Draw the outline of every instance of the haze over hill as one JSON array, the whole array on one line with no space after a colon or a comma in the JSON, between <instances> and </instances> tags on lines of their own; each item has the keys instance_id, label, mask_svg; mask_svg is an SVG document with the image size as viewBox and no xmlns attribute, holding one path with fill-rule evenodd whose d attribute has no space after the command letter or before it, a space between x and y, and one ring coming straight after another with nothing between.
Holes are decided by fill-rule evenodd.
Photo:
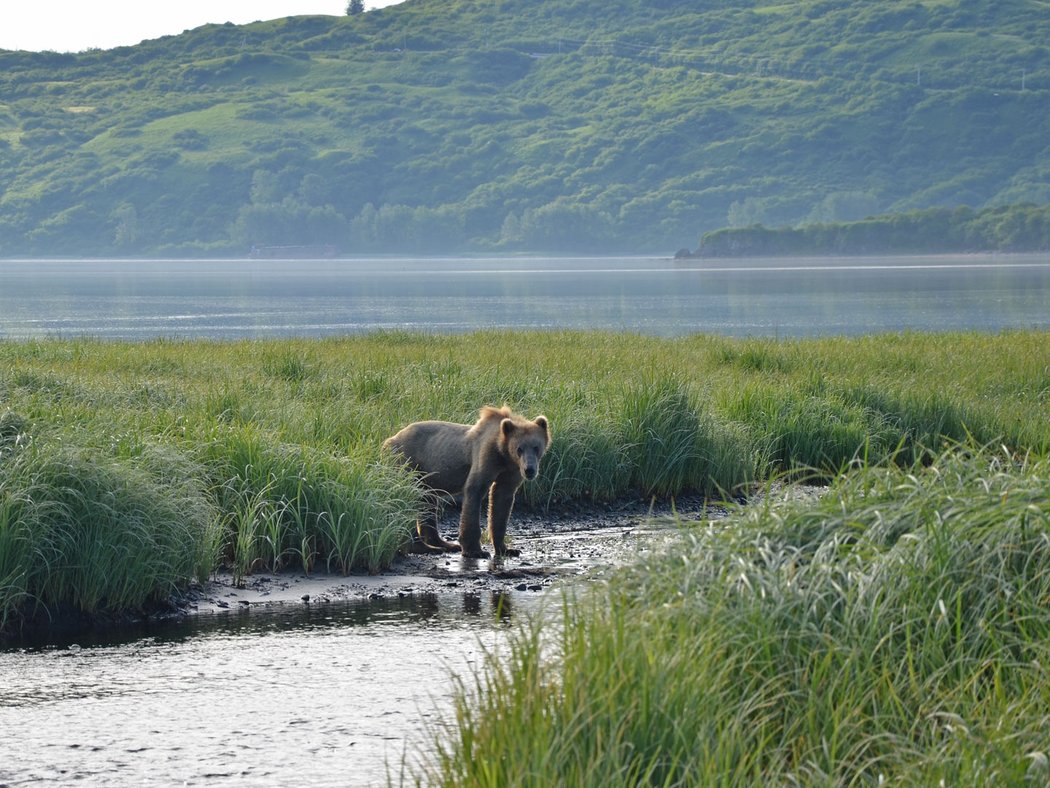
<instances>
[{"instance_id":1,"label":"haze over hill","mask_svg":"<svg viewBox=\"0 0 1050 788\"><path fill-rule=\"evenodd\" d=\"M300 17L242 26L214 25L130 47L76 54L0 52L0 255L160 255L245 254L251 245L332 244L342 252L437 252L469 250L664 251L696 244L700 233L730 224L842 220L890 210L1050 200L1050 6L1040 0L912 1L808 0L778 4L684 0L414 0L354 17Z\"/></svg>"}]
</instances>

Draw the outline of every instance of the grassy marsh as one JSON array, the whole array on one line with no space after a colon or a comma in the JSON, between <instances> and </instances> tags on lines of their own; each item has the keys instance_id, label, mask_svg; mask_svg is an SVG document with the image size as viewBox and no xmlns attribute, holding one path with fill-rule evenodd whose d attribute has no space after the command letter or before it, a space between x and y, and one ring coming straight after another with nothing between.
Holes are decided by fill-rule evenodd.
<instances>
[{"instance_id":1,"label":"grassy marsh","mask_svg":"<svg viewBox=\"0 0 1050 788\"><path fill-rule=\"evenodd\" d=\"M1047 333L908 335L780 341L698 336L671 340L604 332L552 333L483 332L458 337L393 333L327 340L102 342L84 339L0 343L0 619L11 622L28 611L68 606L89 612L138 608L223 562L241 573L286 566L373 571L387 565L411 528L421 495L411 480L379 454L381 440L409 421L428 417L471 422L482 403L508 404L531 417L543 411L552 421L554 440L539 480L524 487L524 503L543 507L574 498L602 502L624 495L719 494L774 475L799 471L831 477L860 456L875 465L892 457L909 464L950 441L1003 444L1013 451L1046 454L1050 446L1050 343ZM160 568L155 553L172 552Z\"/></svg>"}]
</instances>

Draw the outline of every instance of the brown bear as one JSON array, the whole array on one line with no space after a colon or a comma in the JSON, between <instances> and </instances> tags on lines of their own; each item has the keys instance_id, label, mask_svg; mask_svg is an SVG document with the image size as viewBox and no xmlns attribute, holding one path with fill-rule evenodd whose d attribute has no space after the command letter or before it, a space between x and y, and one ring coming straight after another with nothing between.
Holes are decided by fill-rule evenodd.
<instances>
[{"instance_id":1,"label":"brown bear","mask_svg":"<svg viewBox=\"0 0 1050 788\"><path fill-rule=\"evenodd\" d=\"M525 479L534 479L538 475L540 460L551 442L548 420L542 415L531 421L513 413L508 407L498 408L486 406L481 409L479 419L474 425L435 421L423 421L410 424L384 442L384 448L400 453L411 468L421 473L424 484L433 491L448 495L463 494L458 545L441 539L437 529L438 508L436 499L417 525L418 537L423 546L432 552L461 550L465 557L486 558L489 554L482 550L480 517L485 498L489 497L488 520L493 549L498 556L519 555L520 551L507 548L504 544L507 526L517 490Z\"/></svg>"}]
</instances>

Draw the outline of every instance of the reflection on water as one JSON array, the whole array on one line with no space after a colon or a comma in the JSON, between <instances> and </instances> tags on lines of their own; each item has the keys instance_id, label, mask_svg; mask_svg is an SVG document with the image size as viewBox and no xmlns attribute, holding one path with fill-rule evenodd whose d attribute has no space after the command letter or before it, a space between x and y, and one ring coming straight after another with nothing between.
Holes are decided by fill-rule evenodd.
<instances>
[{"instance_id":1,"label":"reflection on water","mask_svg":"<svg viewBox=\"0 0 1050 788\"><path fill-rule=\"evenodd\" d=\"M266 336L325 336L388 329L453 332L484 328L601 328L667 335L706 332L726 334L797 336L915 330L1050 328L1050 255L717 260L680 262L653 258L463 258L442 259L123 261L0 261L0 337L16 338L57 334L136 339L173 336L223 338Z\"/></svg>"},{"instance_id":2,"label":"reflection on water","mask_svg":"<svg viewBox=\"0 0 1050 788\"><path fill-rule=\"evenodd\" d=\"M225 785L385 785L388 762L395 780L403 758L412 763L434 733L425 729L450 702L452 674L465 675L505 638L514 607L536 607L536 598L470 594L411 597L319 606L290 606L202 617L180 623L156 624L108 638L97 633L47 645L43 641L0 652L0 785L64 782L121 785L221 782Z\"/></svg>"}]
</instances>

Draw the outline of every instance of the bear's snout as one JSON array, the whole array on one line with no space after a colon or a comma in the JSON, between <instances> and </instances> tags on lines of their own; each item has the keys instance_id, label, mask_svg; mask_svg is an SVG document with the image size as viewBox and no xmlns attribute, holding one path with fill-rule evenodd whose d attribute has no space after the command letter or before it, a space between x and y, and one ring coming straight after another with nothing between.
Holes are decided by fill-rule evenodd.
<instances>
[{"instance_id":1,"label":"bear's snout","mask_svg":"<svg viewBox=\"0 0 1050 788\"><path fill-rule=\"evenodd\" d=\"M537 476L538 472L538 467L531 465L527 465L524 470L524 474L527 480L532 480Z\"/></svg>"}]
</instances>

